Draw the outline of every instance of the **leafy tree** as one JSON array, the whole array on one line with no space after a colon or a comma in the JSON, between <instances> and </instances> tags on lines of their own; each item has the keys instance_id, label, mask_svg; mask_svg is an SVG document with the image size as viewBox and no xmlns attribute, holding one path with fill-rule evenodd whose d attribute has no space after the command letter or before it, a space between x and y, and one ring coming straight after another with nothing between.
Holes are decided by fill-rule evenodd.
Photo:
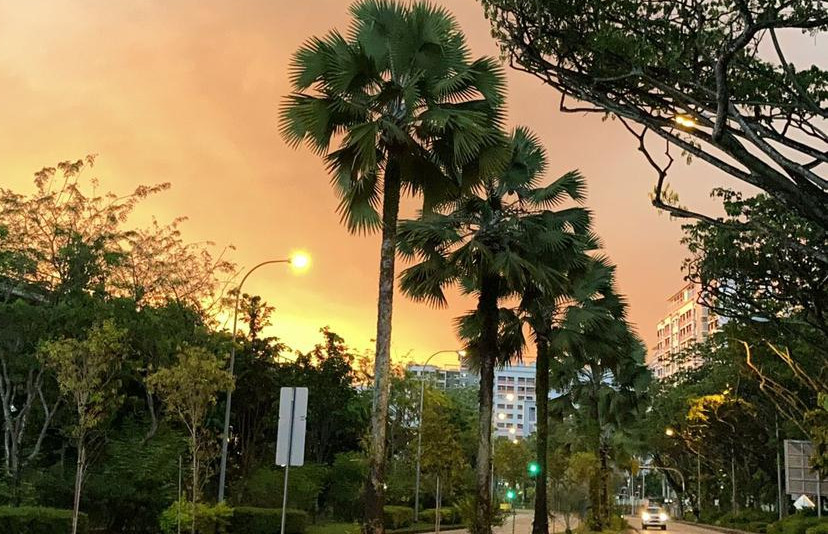
<instances>
[{"instance_id":1,"label":"leafy tree","mask_svg":"<svg viewBox=\"0 0 828 534\"><path fill-rule=\"evenodd\" d=\"M124 331L118 328L110 321L106 321L101 325L90 330L86 339L64 339L45 343L41 349L41 357L44 364L55 372L61 393L71 401L76 416L71 433L76 443L78 452L75 480L72 533L76 534L82 487L89 461L89 439L96 437L92 434L103 425L113 413L121 397L120 385L116 379L123 361L124 345Z\"/></svg>"},{"instance_id":2,"label":"leafy tree","mask_svg":"<svg viewBox=\"0 0 828 534\"><path fill-rule=\"evenodd\" d=\"M828 9L824 3L801 0L787 2L708 0L673 0L666 2L619 2L559 0L529 3L518 0L483 0L484 8L504 51L515 68L530 73L562 93L561 111L592 112L617 116L638 139L641 150L658 173L653 204L679 217L713 218L667 203L665 182L672 159L669 148L674 147L689 157L701 159L739 180L756 187L823 229L828 227L826 180L817 170L828 162L822 121L827 117L824 101L828 95L828 73L817 65L797 68L786 56L780 34L795 31L822 35L828 27ZM667 142L667 164L657 164L644 137L651 132ZM567 97L587 102L588 106L567 106Z\"/></svg>"},{"instance_id":3,"label":"leafy tree","mask_svg":"<svg viewBox=\"0 0 828 534\"><path fill-rule=\"evenodd\" d=\"M459 430L452 423L450 414L452 404L450 399L442 392L429 388L427 392L423 410L422 427L422 447L421 468L423 473L427 475L433 475L440 478L442 496L451 496L462 483L468 470L469 465L460 442Z\"/></svg>"},{"instance_id":4,"label":"leafy tree","mask_svg":"<svg viewBox=\"0 0 828 534\"><path fill-rule=\"evenodd\" d=\"M203 482L199 474L204 468L204 464L210 457L211 450L204 442L205 429L204 424L209 408L216 403L217 393L233 388L233 378L223 367L220 361L209 351L200 347L185 347L179 355L178 362L173 366L160 369L148 377L147 386L161 397L168 410L179 418L187 430L192 464L192 501L194 505L198 502Z\"/></svg>"},{"instance_id":5,"label":"leafy tree","mask_svg":"<svg viewBox=\"0 0 828 534\"><path fill-rule=\"evenodd\" d=\"M397 222L401 192L422 195L427 210L475 179L490 158L477 157L480 151L497 143L503 85L502 73L493 58L472 59L464 38L452 16L445 10L423 2L408 5L375 0L362 0L351 7L353 22L346 36L334 30L321 38L312 38L294 54L291 69L292 94L287 97L281 112L281 134L292 145L306 142L315 152L324 156L341 202L339 208L344 223L351 232L381 231L378 312L374 378L375 382L370 455L371 470L366 487L366 531L381 532L386 431L390 377L390 347ZM332 141L340 145L331 151Z\"/></svg>"},{"instance_id":6,"label":"leafy tree","mask_svg":"<svg viewBox=\"0 0 828 534\"><path fill-rule=\"evenodd\" d=\"M495 366L504 364L522 351L523 343L520 320L514 310L500 307L501 301L517 296L531 283L552 287L561 283L562 275L556 268L559 264L547 265L536 260L546 251L560 250L569 240L587 232L589 221L587 210L578 207L554 211L547 209L567 199L582 200L583 182L578 172L568 173L547 186L538 186L543 165L538 142L526 129L518 129L510 137L508 147L509 160L496 174L486 177L480 187L451 204L445 212L423 213L420 219L402 222L400 229L400 251L405 257L419 261L401 274L402 291L415 299L437 306L446 305L444 288L457 285L466 293L477 294L477 309L458 321L460 334L467 342L469 355L480 370L478 429L478 449L476 457L476 522L472 529L475 534L490 532L492 511L490 501L491 427Z\"/></svg>"}]
</instances>

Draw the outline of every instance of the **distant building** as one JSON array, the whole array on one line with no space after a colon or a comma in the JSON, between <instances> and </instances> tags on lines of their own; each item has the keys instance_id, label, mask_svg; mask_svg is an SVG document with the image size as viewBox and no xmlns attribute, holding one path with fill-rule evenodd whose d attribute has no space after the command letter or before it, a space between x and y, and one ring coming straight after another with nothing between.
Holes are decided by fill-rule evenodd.
<instances>
[{"instance_id":1,"label":"distant building","mask_svg":"<svg viewBox=\"0 0 828 534\"><path fill-rule=\"evenodd\" d=\"M657 325L657 342L648 355L647 363L657 378L666 378L683 369L698 367L701 363L700 357L690 358L680 364L672 360L674 356L698 343L705 341L720 328L722 321L706 307L698 303L698 286L688 283L668 299L668 313Z\"/></svg>"},{"instance_id":2,"label":"distant building","mask_svg":"<svg viewBox=\"0 0 828 534\"><path fill-rule=\"evenodd\" d=\"M535 378L536 368L534 362L528 365L520 364L495 369L493 424L495 437L502 437L515 440L526 438L535 431L537 419L537 405L535 387ZM458 367L442 367L434 365L423 366L409 363L406 369L416 377L424 376L431 384L441 389L449 389L459 387L479 387L479 375L473 371L461 360ZM551 390L549 398L555 398L560 394Z\"/></svg>"}]
</instances>

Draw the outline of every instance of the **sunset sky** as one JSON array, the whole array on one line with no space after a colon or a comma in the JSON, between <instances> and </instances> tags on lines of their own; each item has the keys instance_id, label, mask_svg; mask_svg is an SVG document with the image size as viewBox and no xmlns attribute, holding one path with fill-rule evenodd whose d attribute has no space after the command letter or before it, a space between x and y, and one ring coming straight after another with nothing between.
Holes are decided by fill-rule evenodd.
<instances>
[{"instance_id":1,"label":"sunset sky","mask_svg":"<svg viewBox=\"0 0 828 534\"><path fill-rule=\"evenodd\" d=\"M0 184L21 191L30 191L32 173L42 167L90 153L100 154L93 174L115 192L127 192L137 185L171 181L172 190L146 201L135 217L140 224L153 215L164 222L186 214L185 237L193 241L209 240L235 246L234 259L243 266L283 256L300 247L313 255L313 268L300 278L281 266L266 267L250 278L245 290L262 294L276 309L274 332L293 348L307 349L320 339L318 328L328 325L357 349L371 348L375 326L378 236L349 236L334 212L337 202L320 159L303 148L292 150L279 138L276 119L279 101L288 91L287 65L292 52L307 38L348 24L346 0L240 0L230 1L93 0L1 0L0 15ZM509 70L509 124L529 126L547 144L551 178L577 168L588 178L588 201L608 254L618 266L620 288L630 299L632 320L649 347L654 343L655 324L666 309L666 298L682 285L680 225L652 209L648 197L655 175L636 149L635 140L617 123L597 117L558 113L558 93L529 76ZM435 310L397 296L394 314L393 355L423 359L433 352L458 347L451 319L471 306L471 301L453 297L449 309ZM671 181L686 205L709 207L708 192L715 184L730 183L704 163L677 166ZM461 24L476 55L498 53L480 5L473 0L443 0ZM413 214L414 203L408 202L406 214Z\"/></svg>"}]
</instances>

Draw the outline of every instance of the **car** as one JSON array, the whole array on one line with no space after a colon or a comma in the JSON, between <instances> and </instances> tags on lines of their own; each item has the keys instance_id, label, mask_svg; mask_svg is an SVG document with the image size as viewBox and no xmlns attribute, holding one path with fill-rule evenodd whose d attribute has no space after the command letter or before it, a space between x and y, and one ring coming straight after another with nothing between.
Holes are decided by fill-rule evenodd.
<instances>
[{"instance_id":1,"label":"car","mask_svg":"<svg viewBox=\"0 0 828 534\"><path fill-rule=\"evenodd\" d=\"M660 527L661 530L666 530L667 528L668 515L661 508L655 507L648 507L641 513L642 526L642 530L645 530L650 527Z\"/></svg>"}]
</instances>

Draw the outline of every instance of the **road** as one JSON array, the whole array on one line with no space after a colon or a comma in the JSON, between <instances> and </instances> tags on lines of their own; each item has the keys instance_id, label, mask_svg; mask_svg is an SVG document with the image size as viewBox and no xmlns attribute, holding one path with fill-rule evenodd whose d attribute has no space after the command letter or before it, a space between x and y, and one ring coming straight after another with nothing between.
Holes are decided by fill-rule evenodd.
<instances>
[{"instance_id":1,"label":"road","mask_svg":"<svg viewBox=\"0 0 828 534\"><path fill-rule=\"evenodd\" d=\"M720 534L720 532L692 525L670 522L667 529L667 533L672 534ZM532 510L519 510L515 517L514 534L531 534L532 514ZM494 529L494 534L512 534L512 518L510 517L502 526ZM627 517L628 522L632 528L631 532L635 534L642 533L640 519L637 518ZM550 533L562 533L564 529L563 521L558 518L555 525L550 525ZM448 531L452 534L469 534L464 530ZM577 520L573 518L572 529L576 526Z\"/></svg>"}]
</instances>

